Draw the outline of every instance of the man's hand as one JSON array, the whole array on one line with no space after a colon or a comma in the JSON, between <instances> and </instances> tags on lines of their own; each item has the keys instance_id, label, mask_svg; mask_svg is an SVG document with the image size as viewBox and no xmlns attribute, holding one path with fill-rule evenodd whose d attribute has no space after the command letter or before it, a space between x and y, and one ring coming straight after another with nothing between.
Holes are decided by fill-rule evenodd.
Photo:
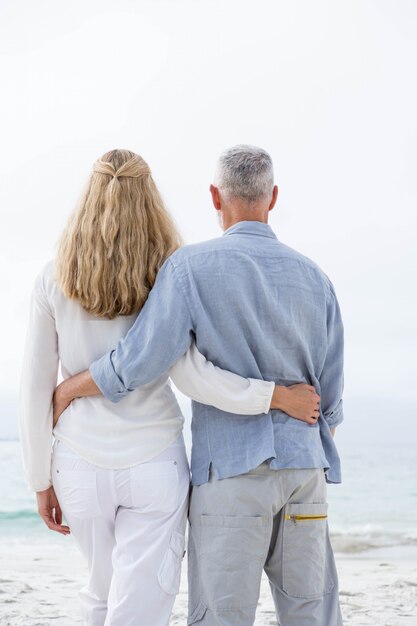
<instances>
[{"instance_id":1,"label":"man's hand","mask_svg":"<svg viewBox=\"0 0 417 626\"><path fill-rule=\"evenodd\" d=\"M66 391L67 389L66 384L66 380L65 382L60 383L55 390L53 397L53 427L55 427L58 421L60 416L69 405L73 398L67 395Z\"/></svg>"},{"instance_id":2,"label":"man's hand","mask_svg":"<svg viewBox=\"0 0 417 626\"><path fill-rule=\"evenodd\" d=\"M85 370L85 371L69 378L59 384L55 390L53 398L53 426L55 427L61 415L74 399L89 396L101 395L101 391L94 382L90 374L89 370Z\"/></svg>"},{"instance_id":3,"label":"man's hand","mask_svg":"<svg viewBox=\"0 0 417 626\"><path fill-rule=\"evenodd\" d=\"M38 512L49 529L64 535L70 534L70 529L67 525L62 525L62 512L53 487L52 486L47 489L36 493L37 498Z\"/></svg>"},{"instance_id":4,"label":"man's hand","mask_svg":"<svg viewBox=\"0 0 417 626\"><path fill-rule=\"evenodd\" d=\"M292 417L310 424L315 424L319 418L320 412L320 397L316 392L313 386L306 384L297 384L286 387L276 385L272 398L271 405L271 409L278 409L286 413Z\"/></svg>"}]
</instances>

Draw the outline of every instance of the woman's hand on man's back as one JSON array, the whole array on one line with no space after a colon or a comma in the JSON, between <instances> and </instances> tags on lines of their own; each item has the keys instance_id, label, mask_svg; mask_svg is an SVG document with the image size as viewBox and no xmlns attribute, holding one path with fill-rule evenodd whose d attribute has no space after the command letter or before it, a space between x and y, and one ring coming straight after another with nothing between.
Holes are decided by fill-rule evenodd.
<instances>
[{"instance_id":1,"label":"woman's hand on man's back","mask_svg":"<svg viewBox=\"0 0 417 626\"><path fill-rule=\"evenodd\" d=\"M272 398L271 405L271 409L279 409L294 418L305 422L309 424L316 424L320 414L320 397L313 386L304 383L288 386L288 387L276 385Z\"/></svg>"}]
</instances>

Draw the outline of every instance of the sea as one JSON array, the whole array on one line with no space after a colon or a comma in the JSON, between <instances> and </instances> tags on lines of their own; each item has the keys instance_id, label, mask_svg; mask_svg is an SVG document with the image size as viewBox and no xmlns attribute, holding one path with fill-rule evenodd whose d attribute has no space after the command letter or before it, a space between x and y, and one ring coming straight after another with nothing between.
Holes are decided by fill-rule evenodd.
<instances>
[{"instance_id":1,"label":"sea","mask_svg":"<svg viewBox=\"0 0 417 626\"><path fill-rule=\"evenodd\" d=\"M355 400L345 403L345 422L337 429L336 438L342 462L343 476L342 485L328 485L329 521L333 545L336 552L352 555L359 555L383 548L417 551L417 414L413 404L395 412L384 402L384 409ZM27 487L23 475L19 442L14 417L1 421L0 432L3 436L0 441L0 545L4 542L18 546L24 543L59 541L61 537L48 530L37 514L34 495ZM190 430L190 407L187 399L179 397L186 418L185 438L188 451L191 447Z\"/></svg>"}]
</instances>

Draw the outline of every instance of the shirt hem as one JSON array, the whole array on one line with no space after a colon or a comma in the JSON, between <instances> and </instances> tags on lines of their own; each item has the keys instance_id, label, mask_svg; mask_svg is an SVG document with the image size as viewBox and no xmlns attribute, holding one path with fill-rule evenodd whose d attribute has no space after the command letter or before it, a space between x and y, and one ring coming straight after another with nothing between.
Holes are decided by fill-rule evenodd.
<instances>
[{"instance_id":1,"label":"shirt hem","mask_svg":"<svg viewBox=\"0 0 417 626\"><path fill-rule=\"evenodd\" d=\"M195 477L196 472L192 472L192 486L198 486L207 483L209 479L210 465L211 465L216 474L216 478L220 480L224 479L231 478L245 474L256 468L264 462L268 462L269 466L271 470L291 469L322 469L326 472L326 482L337 484L341 482L341 478L331 467L327 460L318 462L311 461L303 463L297 462L293 464L280 464L276 462L276 454L274 451L273 454L266 457L264 456L257 461L249 464L245 468L241 469L219 470L212 460L204 469L200 469L197 473L197 477ZM204 480L202 474L206 477ZM330 476L327 475L329 471Z\"/></svg>"}]
</instances>

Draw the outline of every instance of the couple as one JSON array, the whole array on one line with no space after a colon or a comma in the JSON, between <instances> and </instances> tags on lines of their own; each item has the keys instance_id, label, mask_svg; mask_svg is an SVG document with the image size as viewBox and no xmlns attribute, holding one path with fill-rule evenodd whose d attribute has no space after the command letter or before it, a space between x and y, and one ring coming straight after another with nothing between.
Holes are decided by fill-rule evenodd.
<instances>
[{"instance_id":1,"label":"couple","mask_svg":"<svg viewBox=\"0 0 417 626\"><path fill-rule=\"evenodd\" d=\"M254 146L236 146L221 154L211 195L225 234L217 239L184 247L156 187L146 161L128 150L112 150L95 163L85 194L63 234L55 262L45 267L34 287L23 372L20 429L26 477L37 496L39 513L50 529L66 535L71 532L89 564L89 583L81 593L86 626L167 626L179 585L187 516L189 512L189 626L250 626L254 621L263 569L268 575L280 626L341 626L337 577L327 526L326 482L340 482L340 462L333 439L335 427L342 421L343 329L333 285L313 262L279 242L267 221L278 195L270 154ZM168 379L193 400L192 437L192 493L189 501L189 472L182 434L183 418ZM54 393L59 365L64 379Z\"/></svg>"}]
</instances>

